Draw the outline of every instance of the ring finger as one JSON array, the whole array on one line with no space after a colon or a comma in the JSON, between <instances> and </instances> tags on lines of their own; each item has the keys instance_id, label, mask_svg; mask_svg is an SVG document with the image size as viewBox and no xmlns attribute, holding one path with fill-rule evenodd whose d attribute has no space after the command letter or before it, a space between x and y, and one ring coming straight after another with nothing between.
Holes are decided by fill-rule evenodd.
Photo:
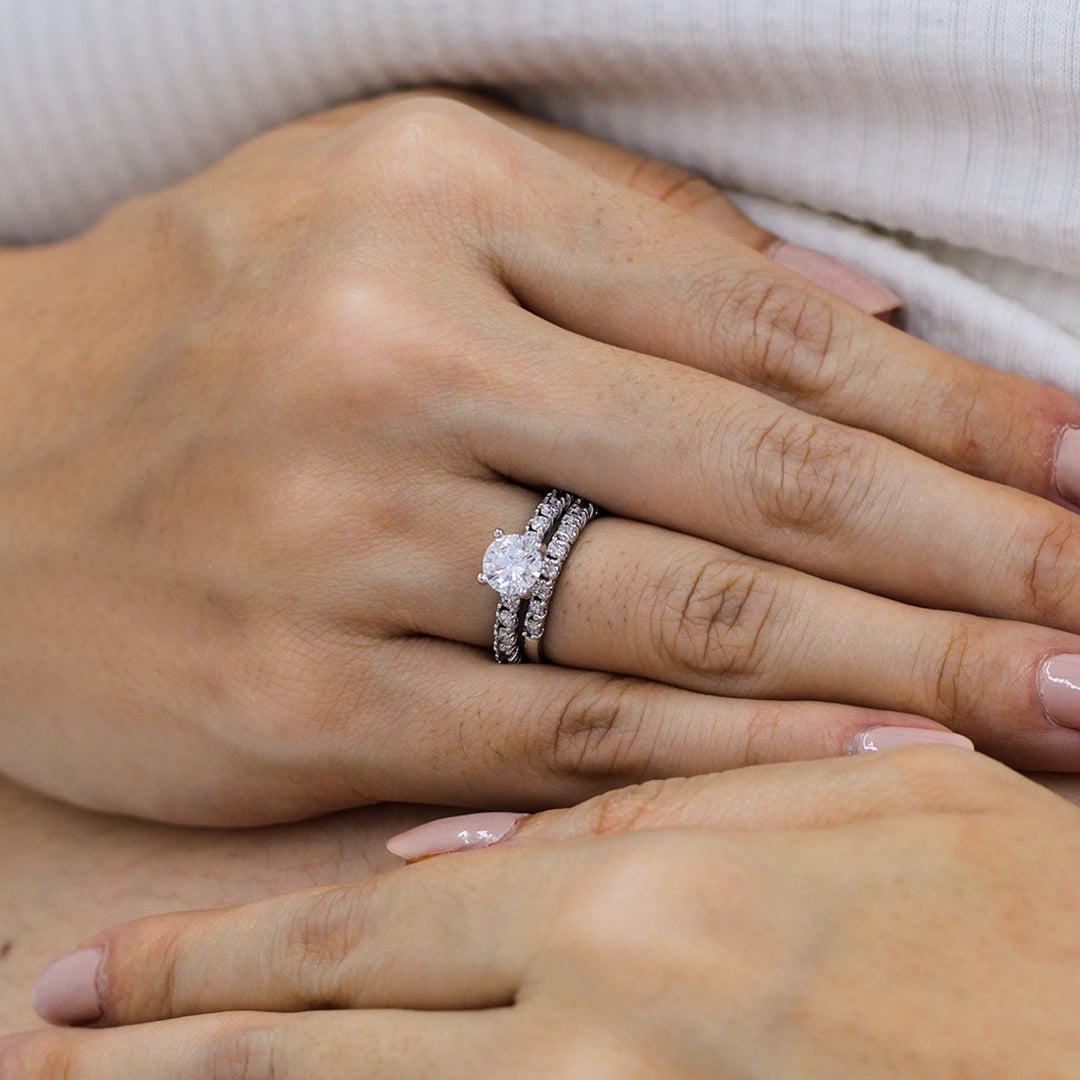
<instances>
[{"instance_id":1,"label":"ring finger","mask_svg":"<svg viewBox=\"0 0 1080 1080\"><path fill-rule=\"evenodd\" d=\"M1023 768L1080 768L1080 697L1068 673L1080 663L1080 638L1044 627L910 606L751 557L699 539L636 521L606 517L587 525L556 580L543 640L544 656L553 664L650 680L703 695L764 700L829 702L929 717L976 740L977 745ZM404 599L405 608L426 613L414 628L419 632L482 646L490 642L497 597L474 577L492 523L514 532L535 508L536 495L504 485L473 482L472 494L455 493L461 537L477 537L436 554L417 594ZM837 713L834 737L823 741L820 731L804 731L820 753L837 752L832 742L856 717ZM772 757L743 747L739 762ZM433 580L446 582L433 598L426 584ZM742 736L758 742L765 731L748 730ZM698 767L721 768L713 756ZM491 681L507 678L492 666ZM805 745L793 756L809 756Z\"/></svg>"}]
</instances>

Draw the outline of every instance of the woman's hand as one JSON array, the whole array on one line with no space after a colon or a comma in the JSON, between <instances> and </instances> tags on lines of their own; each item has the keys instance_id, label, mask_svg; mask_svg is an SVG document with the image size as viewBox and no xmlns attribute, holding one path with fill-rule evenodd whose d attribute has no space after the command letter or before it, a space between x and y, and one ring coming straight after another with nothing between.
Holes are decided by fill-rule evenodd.
<instances>
[{"instance_id":1,"label":"woman's hand","mask_svg":"<svg viewBox=\"0 0 1080 1080\"><path fill-rule=\"evenodd\" d=\"M949 749L919 748L862 759L763 767L612 792L578 808L524 820L510 840L486 851L436 858L359 884L312 890L236 909L154 918L110 931L49 971L38 987L49 1017L138 1027L38 1033L0 1042L0 1074L5 1080L230 1077L316 1080L356 1073L373 1078L713 1077L1020 1077L1076 1075L1080 1067L1075 1001L1080 991L1080 931L1072 908L1080 886L1080 814L1074 807L987 759Z\"/></svg>"},{"instance_id":2,"label":"woman's hand","mask_svg":"<svg viewBox=\"0 0 1080 1080\"><path fill-rule=\"evenodd\" d=\"M3 257L5 426L0 434L0 565L6 633L0 637L0 765L10 776L81 804L189 823L264 823L382 799L531 807L572 801L629 781L840 753L866 728L949 726L1024 768L1080 768L1080 637L1080 535L1075 514L1050 500L1071 489L1080 405L1063 394L962 360L908 338L782 268L737 239L768 243L706 185L587 139L430 95L359 104L269 133L181 186L121 206L81 239ZM575 491L611 512L587 528L558 582L544 640L550 665L495 666L489 651L497 597L475 577L492 528L519 529L549 486Z\"/></svg>"}]
</instances>

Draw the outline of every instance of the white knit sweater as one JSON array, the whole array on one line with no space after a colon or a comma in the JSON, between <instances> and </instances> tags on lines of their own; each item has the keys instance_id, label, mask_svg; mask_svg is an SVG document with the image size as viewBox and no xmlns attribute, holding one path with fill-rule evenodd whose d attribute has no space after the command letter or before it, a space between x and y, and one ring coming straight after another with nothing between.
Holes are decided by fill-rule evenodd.
<instances>
[{"instance_id":1,"label":"white knit sweater","mask_svg":"<svg viewBox=\"0 0 1080 1080\"><path fill-rule=\"evenodd\" d=\"M735 190L747 212L775 231L863 266L906 298L912 331L972 356L1080 391L1080 5L1074 0L179 0L0 0L0 237L17 242L45 241L78 230L116 200L188 174L261 129L338 100L394 86L440 81L498 85L532 109L699 169Z\"/></svg>"}]
</instances>

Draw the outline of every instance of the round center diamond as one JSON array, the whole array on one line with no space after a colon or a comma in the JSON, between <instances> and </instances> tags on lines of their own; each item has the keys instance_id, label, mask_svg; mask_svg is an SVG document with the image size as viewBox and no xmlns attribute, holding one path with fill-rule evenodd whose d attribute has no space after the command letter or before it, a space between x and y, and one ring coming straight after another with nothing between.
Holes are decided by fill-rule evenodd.
<instances>
[{"instance_id":1,"label":"round center diamond","mask_svg":"<svg viewBox=\"0 0 1080 1080\"><path fill-rule=\"evenodd\" d=\"M540 548L539 538L534 535L506 534L496 538L488 547L483 558L482 569L482 579L504 597L526 597L539 579L543 558Z\"/></svg>"}]
</instances>

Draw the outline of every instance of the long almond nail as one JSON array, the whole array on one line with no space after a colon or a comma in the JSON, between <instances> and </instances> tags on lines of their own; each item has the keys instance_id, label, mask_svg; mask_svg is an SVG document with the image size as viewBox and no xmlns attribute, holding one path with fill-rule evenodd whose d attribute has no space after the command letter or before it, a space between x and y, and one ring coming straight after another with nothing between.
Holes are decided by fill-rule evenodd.
<instances>
[{"instance_id":1,"label":"long almond nail","mask_svg":"<svg viewBox=\"0 0 1080 1080\"><path fill-rule=\"evenodd\" d=\"M1060 495L1074 506L1080 509L1080 428L1068 427L1061 432L1056 449L1054 467L1054 484Z\"/></svg>"},{"instance_id":2,"label":"long almond nail","mask_svg":"<svg viewBox=\"0 0 1080 1080\"><path fill-rule=\"evenodd\" d=\"M430 856L492 845L507 837L525 814L499 812L495 813L480 813L447 818L429 822L390 838L385 845L390 852L408 861L413 861Z\"/></svg>"},{"instance_id":3,"label":"long almond nail","mask_svg":"<svg viewBox=\"0 0 1080 1080\"><path fill-rule=\"evenodd\" d=\"M1040 667L1038 675L1038 688L1045 714L1054 723L1066 728L1080 729L1080 655L1062 654L1046 659Z\"/></svg>"},{"instance_id":4,"label":"long almond nail","mask_svg":"<svg viewBox=\"0 0 1080 1080\"><path fill-rule=\"evenodd\" d=\"M34 1008L43 1019L58 1025L84 1025L100 1019L103 1014L102 989L101 985L104 949L92 948L70 953L52 962L40 975L33 989L32 1000Z\"/></svg>"},{"instance_id":5,"label":"long almond nail","mask_svg":"<svg viewBox=\"0 0 1080 1080\"><path fill-rule=\"evenodd\" d=\"M885 285L851 266L815 250L781 241L773 244L765 253L773 260L803 276L869 314L880 317L896 311L903 306L903 300Z\"/></svg>"},{"instance_id":6,"label":"long almond nail","mask_svg":"<svg viewBox=\"0 0 1080 1080\"><path fill-rule=\"evenodd\" d=\"M861 732L854 736L849 745L849 754L856 754L874 752L919 744L933 744L948 745L974 751L974 743L969 739L956 733L935 729L913 728L893 726L878 726Z\"/></svg>"}]
</instances>

